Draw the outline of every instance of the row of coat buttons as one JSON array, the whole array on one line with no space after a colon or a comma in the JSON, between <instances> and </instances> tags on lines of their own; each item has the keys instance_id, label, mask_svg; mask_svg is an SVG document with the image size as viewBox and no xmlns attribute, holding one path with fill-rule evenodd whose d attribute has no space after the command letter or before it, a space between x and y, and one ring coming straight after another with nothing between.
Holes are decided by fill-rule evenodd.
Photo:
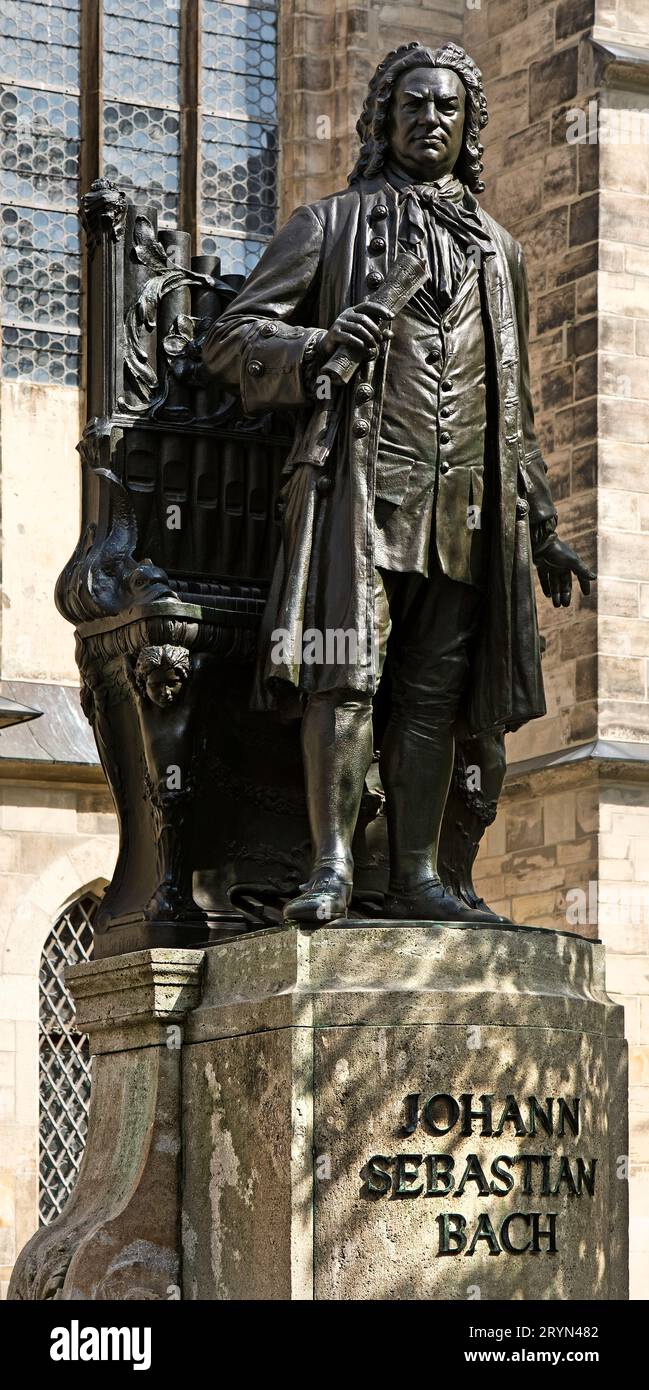
<instances>
[{"instance_id":1,"label":"row of coat buttons","mask_svg":"<svg viewBox=\"0 0 649 1390\"><path fill-rule=\"evenodd\" d=\"M355 404L361 406L374 399L374 388L368 383L360 383L356 389L355 394ZM360 438L364 437L369 433L370 425L368 421L364 419L358 419L353 426L353 433L355 437Z\"/></svg>"},{"instance_id":2,"label":"row of coat buttons","mask_svg":"<svg viewBox=\"0 0 649 1390\"><path fill-rule=\"evenodd\" d=\"M377 204L371 212L369 218L370 223L373 227L378 223L386 221L389 215L389 208L384 204ZM376 256L385 254L387 247L386 238L380 235L374 235L369 244L369 253ZM377 290L384 282L385 276L379 271L373 268L368 274L366 283L369 290Z\"/></svg>"},{"instance_id":3,"label":"row of coat buttons","mask_svg":"<svg viewBox=\"0 0 649 1390\"><path fill-rule=\"evenodd\" d=\"M248 365L247 371L250 376L254 378L259 378L265 373L265 367L263 363L256 359L252 359ZM279 324L272 322L268 322L261 327L260 336L265 338L269 338L278 334L279 330Z\"/></svg>"},{"instance_id":4,"label":"row of coat buttons","mask_svg":"<svg viewBox=\"0 0 649 1390\"><path fill-rule=\"evenodd\" d=\"M439 413L440 419L448 419L452 413L452 408L449 404L445 404L440 407ZM448 445L451 441L451 436L447 430L442 430L439 437L441 445ZM441 460L439 470L442 475L446 475L450 471L451 465L447 460ZM446 379L440 382L439 387L440 391L448 392L452 390L452 383ZM435 362L441 360L443 356L442 348L435 349L431 355L431 360ZM446 328L447 324L443 323L442 328Z\"/></svg>"},{"instance_id":5,"label":"row of coat buttons","mask_svg":"<svg viewBox=\"0 0 649 1390\"><path fill-rule=\"evenodd\" d=\"M374 389L369 383L360 383L356 389L355 394L355 404L361 406L373 399L375 394ZM353 423L352 432L356 438L363 438L369 433L370 423L363 419L358 419ZM328 475L322 475L318 480L316 486L319 495L326 496L332 491L333 481Z\"/></svg>"},{"instance_id":6,"label":"row of coat buttons","mask_svg":"<svg viewBox=\"0 0 649 1390\"><path fill-rule=\"evenodd\" d=\"M248 374L254 378L259 378L265 373L265 367L263 363L256 359L252 359L248 365L247 370ZM260 336L264 338L269 338L278 334L279 330L279 324L272 322L268 322L261 327Z\"/></svg>"},{"instance_id":7,"label":"row of coat buttons","mask_svg":"<svg viewBox=\"0 0 649 1390\"><path fill-rule=\"evenodd\" d=\"M361 406L371 401L374 397L374 388L368 383L360 383L356 389L355 394L355 404ZM370 429L370 422L364 419L358 419L353 423L352 431L355 437L362 438L368 434Z\"/></svg>"}]
</instances>

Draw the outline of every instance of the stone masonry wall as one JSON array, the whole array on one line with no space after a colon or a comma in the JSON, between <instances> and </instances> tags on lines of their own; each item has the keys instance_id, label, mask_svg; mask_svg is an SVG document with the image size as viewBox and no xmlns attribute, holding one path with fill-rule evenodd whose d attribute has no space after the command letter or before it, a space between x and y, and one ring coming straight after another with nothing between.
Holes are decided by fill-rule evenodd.
<instances>
[{"instance_id":1,"label":"stone masonry wall","mask_svg":"<svg viewBox=\"0 0 649 1390\"><path fill-rule=\"evenodd\" d=\"M526 255L530 289L530 363L538 434L550 472L562 533L590 563L596 560L597 495L596 490L597 383L598 146L567 142L569 111L586 106L596 94L592 48L584 33L593 21L593 0L492 0L466 12L465 45L483 69L491 115L484 134L486 190L481 203L521 241ZM540 620L547 644L544 667L548 715L510 740L509 758L527 758L596 736L597 592L586 598L576 594L571 608L555 610L539 591Z\"/></svg>"},{"instance_id":2,"label":"stone masonry wall","mask_svg":"<svg viewBox=\"0 0 649 1390\"><path fill-rule=\"evenodd\" d=\"M602 95L599 124L603 136L626 136L629 143L601 143L600 166L599 382L600 404L598 564L600 569L598 639L599 732L605 738L646 741L649 736L649 692L647 682L649 643L649 71L645 91L607 90Z\"/></svg>"},{"instance_id":3,"label":"stone masonry wall","mask_svg":"<svg viewBox=\"0 0 649 1390\"><path fill-rule=\"evenodd\" d=\"M281 153L280 218L283 222L293 209L343 187L356 155L355 123L361 111L369 79L376 66L386 53L401 43L416 40L435 46L447 38L462 42L464 0L410 0L406 3L387 3L383 0L282 0L280 88Z\"/></svg>"},{"instance_id":4,"label":"stone masonry wall","mask_svg":"<svg viewBox=\"0 0 649 1390\"><path fill-rule=\"evenodd\" d=\"M548 716L507 740L510 763L599 738L643 745L649 733L647 662L649 650L649 389L645 364L649 351L649 149L646 114L649 104L649 75L640 65L633 76L605 65L590 40L648 47L649 17L646 0L491 0L466 16L465 43L483 69L495 118L485 132L487 189L483 204L521 240L527 256L531 295L531 362L539 435L549 466L562 532L598 570L599 581L589 599L578 595L569 610L554 611L539 593L539 615L548 646L544 660ZM631 1076L631 1296L646 1297L649 1260L649 781L647 766L620 758L510 775L496 823L486 835L477 874L483 893L519 920L602 937L606 944L609 990L625 1005ZM576 107L587 113L579 142L566 141L567 119ZM601 133L621 117L637 121L627 142Z\"/></svg>"}]
</instances>

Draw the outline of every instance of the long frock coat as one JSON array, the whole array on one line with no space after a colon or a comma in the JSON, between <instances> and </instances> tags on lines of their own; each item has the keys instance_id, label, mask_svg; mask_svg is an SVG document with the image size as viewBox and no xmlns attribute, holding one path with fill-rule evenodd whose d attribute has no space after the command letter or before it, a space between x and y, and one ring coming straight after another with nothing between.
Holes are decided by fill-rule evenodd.
<instances>
[{"instance_id":1,"label":"long frock coat","mask_svg":"<svg viewBox=\"0 0 649 1390\"><path fill-rule=\"evenodd\" d=\"M287 408L295 410L295 433L282 490L282 541L260 635L257 704L271 708L281 688L300 695L340 688L373 694L376 688L374 521L375 477L383 386L390 364L390 342L384 344L375 365L360 372L348 386L335 388L330 400L314 400L305 366L320 338L344 309L371 298L398 255L398 194L381 174L296 211L271 242L238 297L209 331L202 350L206 370L240 392L247 414ZM529 379L527 282L522 247L465 192L464 204L479 216L496 252L481 258L480 274L487 357L488 437L485 482L490 498L488 583L485 608L463 715L469 734L514 728L545 713L529 527L555 515L547 474L535 434ZM301 634L308 631L356 633L355 649L343 642L330 645L325 663L305 663ZM277 632L290 635L277 647Z\"/></svg>"}]
</instances>

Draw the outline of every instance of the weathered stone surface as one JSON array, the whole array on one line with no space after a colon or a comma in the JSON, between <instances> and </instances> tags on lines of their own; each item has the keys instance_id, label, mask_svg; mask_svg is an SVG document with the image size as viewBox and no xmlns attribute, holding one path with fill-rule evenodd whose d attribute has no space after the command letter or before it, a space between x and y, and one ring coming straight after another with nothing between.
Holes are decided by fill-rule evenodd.
<instances>
[{"instance_id":1,"label":"weathered stone surface","mask_svg":"<svg viewBox=\"0 0 649 1390\"><path fill-rule=\"evenodd\" d=\"M548 110L576 96L578 83L577 72L577 47L570 47L557 52L551 57L532 64L530 71L530 120L535 121Z\"/></svg>"},{"instance_id":2,"label":"weathered stone surface","mask_svg":"<svg viewBox=\"0 0 649 1390\"><path fill-rule=\"evenodd\" d=\"M83 965L70 970L68 983L77 1003L77 1015L89 1032L94 1058L88 1136L78 1180L60 1217L34 1235L17 1259L7 1297L25 1300L160 1300L180 1297L181 1259L179 1244L181 1156L181 1022L188 1008L198 1001L203 952L158 950Z\"/></svg>"},{"instance_id":3,"label":"weathered stone surface","mask_svg":"<svg viewBox=\"0 0 649 1390\"><path fill-rule=\"evenodd\" d=\"M548 932L361 924L308 932L290 928L267 931L209 952L203 1001L191 1016L185 1036L183 1087L185 1145L183 1210L185 1299L466 1299L477 1285L481 1298L603 1299L624 1297L625 1184L616 1177L615 1159L625 1150L622 1013L605 995L601 946ZM422 1121L411 1136L403 1135L405 1096L419 1093L419 1110L435 1095L493 1097L494 1117L513 1094L525 1111L529 1096L554 1100L555 1132L516 1135L510 1122L497 1134L435 1133ZM456 1188L468 1162L472 1172L460 1194L427 1195L433 1154L453 1156ZM464 1218L465 1247L456 1254L440 1255L444 1215ZM502 1154L512 1159L513 1191L481 1193L492 1180L491 1163ZM547 1253L548 1238L537 1237L539 1252L509 1253L502 1245L524 1246L555 1214L557 1253ZM570 1105L580 1098L579 1134L556 1132L560 1096ZM538 1194L542 1159L547 1157L551 1196ZM528 1192L521 1192L524 1156L532 1154ZM581 1196L567 1189L580 1171ZM583 1186L595 1171L592 1196Z\"/></svg>"},{"instance_id":4,"label":"weathered stone surface","mask_svg":"<svg viewBox=\"0 0 649 1390\"><path fill-rule=\"evenodd\" d=\"M533 1030L480 1028L478 1046L472 1047L467 1027L414 1029L395 1027L367 1030L351 1049L345 1030L327 1029L315 1034L314 1088L317 1098L316 1154L331 1154L332 1178L318 1185L315 1202L316 1297L331 1299L468 1299L477 1288L482 1299L555 1299L608 1298L609 1291L607 1202L609 1194L606 1178L593 1196L539 1197L538 1177L531 1196L522 1195L520 1177L511 1194L482 1196L475 1182L469 1182L462 1195L428 1195L427 1154L453 1156L456 1187L471 1154L476 1154L488 1185L494 1160L504 1154L519 1162L524 1154L546 1154L567 1155L575 1167L577 1153L589 1161L605 1152L607 1137L597 1096L608 1093L603 1050L584 1035L573 1035L568 1057L564 1033L545 1030L539 1055ZM433 1136L422 1127L409 1140L402 1137L403 1097L409 1092L421 1092L422 1104L435 1093L473 1094L476 1109L483 1094L494 1094L494 1115L501 1114L505 1095L586 1095L588 1114L579 1137L563 1139L498 1137L462 1136L457 1126L449 1135ZM541 1213L540 1228L548 1229L550 1211L556 1215L556 1255L548 1254L545 1241L539 1253L512 1254L483 1239L470 1249L481 1213L488 1215L497 1239L512 1212L522 1213L508 1227L517 1250L529 1240L527 1213ZM367 1187L368 1169L362 1165L362 1156L412 1154L425 1158L402 1168L402 1192L398 1190L394 1158L388 1168L393 1178L390 1193L372 1196ZM465 1219L468 1245L457 1254L441 1255L440 1225L449 1211ZM440 1125L448 1123L443 1110Z\"/></svg>"},{"instance_id":5,"label":"weathered stone surface","mask_svg":"<svg viewBox=\"0 0 649 1390\"><path fill-rule=\"evenodd\" d=\"M170 1026L180 1022L199 1002L203 956L202 951L155 948L93 962L91 967L81 965L67 969L66 980L75 1000L77 1023L89 1034L92 1053L121 1051L144 1046L149 1042L166 1042Z\"/></svg>"},{"instance_id":6,"label":"weathered stone surface","mask_svg":"<svg viewBox=\"0 0 649 1390\"><path fill-rule=\"evenodd\" d=\"M184 1260L183 1293L184 1299L289 1301L313 1298L313 1221L312 1030L284 1027L268 1029L259 1030L187 1047L183 1075L183 1115L186 1177L182 1219Z\"/></svg>"},{"instance_id":7,"label":"weathered stone surface","mask_svg":"<svg viewBox=\"0 0 649 1390\"><path fill-rule=\"evenodd\" d=\"M61 1218L34 1236L18 1260L9 1296L30 1299L346 1300L467 1298L477 1286L482 1298L604 1299L625 1297L625 1184L616 1175L617 1158L626 1152L625 1057L622 1010L605 995L602 947L574 936L531 929L478 929L360 922L308 932L291 926L263 931L205 952L152 950L77 967L68 974L95 1057L89 1136L79 1180ZM580 797L570 793L554 808L557 834L570 830ZM465 1118L468 1108L492 1110L492 1124Z\"/></svg>"}]
</instances>

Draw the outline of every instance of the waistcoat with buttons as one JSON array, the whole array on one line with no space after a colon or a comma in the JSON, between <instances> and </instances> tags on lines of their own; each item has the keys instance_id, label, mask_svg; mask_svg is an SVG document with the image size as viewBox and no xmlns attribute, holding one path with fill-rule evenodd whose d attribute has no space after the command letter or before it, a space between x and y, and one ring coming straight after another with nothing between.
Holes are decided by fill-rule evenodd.
<instances>
[{"instance_id":1,"label":"waistcoat with buttons","mask_svg":"<svg viewBox=\"0 0 649 1390\"><path fill-rule=\"evenodd\" d=\"M479 583L483 558L482 519L486 417L485 345L477 267L470 263L449 307L441 313L429 295L418 294L395 320L385 385L377 469L375 517L376 565L389 570L428 572L430 547L434 545L441 569L449 578L468 583Z\"/></svg>"}]
</instances>

